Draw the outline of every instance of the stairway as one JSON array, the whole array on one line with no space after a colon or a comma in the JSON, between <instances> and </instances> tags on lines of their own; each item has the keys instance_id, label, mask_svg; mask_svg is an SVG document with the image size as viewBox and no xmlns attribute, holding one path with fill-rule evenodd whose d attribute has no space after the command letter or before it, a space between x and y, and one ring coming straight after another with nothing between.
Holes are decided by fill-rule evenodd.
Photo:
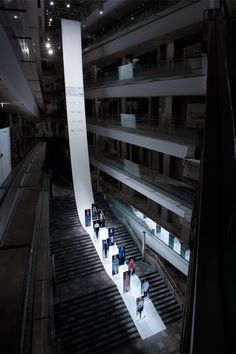
<instances>
[{"instance_id":1,"label":"stairway","mask_svg":"<svg viewBox=\"0 0 236 354\"><path fill-rule=\"evenodd\" d=\"M123 344L140 337L138 332L115 285L105 272L91 240L89 236L80 224L77 213L74 197L63 196L52 199L50 203L50 235L51 251L54 256L56 282L54 292L55 296L54 303L55 332L60 345L60 352L65 353L110 353L116 348Z\"/></svg>"},{"instance_id":2,"label":"stairway","mask_svg":"<svg viewBox=\"0 0 236 354\"><path fill-rule=\"evenodd\" d=\"M60 339L60 348L63 353L98 353L102 352L111 353L112 349L124 343L139 337L139 335L131 318L115 285L113 285L98 291L90 294L65 301L55 305L55 316L56 332Z\"/></svg>"},{"instance_id":3,"label":"stairway","mask_svg":"<svg viewBox=\"0 0 236 354\"><path fill-rule=\"evenodd\" d=\"M150 286L150 298L157 311L165 324L166 325L170 323L178 320L182 318L183 313L181 307L175 299L173 294L169 288L165 283L161 275L156 271L149 273L145 274L145 276L139 276L140 280L147 278L149 282ZM128 261L130 257L134 258L137 263L141 258L141 253L130 235L122 223L117 220L105 201L98 195L99 207L105 209L106 217L106 226L108 227L112 226L115 227L115 241L118 247L122 246L126 246L126 261Z\"/></svg>"},{"instance_id":4,"label":"stairway","mask_svg":"<svg viewBox=\"0 0 236 354\"><path fill-rule=\"evenodd\" d=\"M145 274L145 276L140 277L140 280L144 279L144 278L148 280L150 285L149 292L149 296L152 302L163 321L166 325L174 321L181 319L183 314L181 307L175 299L174 295L166 284L161 276L158 272L153 272L151 273Z\"/></svg>"}]
</instances>

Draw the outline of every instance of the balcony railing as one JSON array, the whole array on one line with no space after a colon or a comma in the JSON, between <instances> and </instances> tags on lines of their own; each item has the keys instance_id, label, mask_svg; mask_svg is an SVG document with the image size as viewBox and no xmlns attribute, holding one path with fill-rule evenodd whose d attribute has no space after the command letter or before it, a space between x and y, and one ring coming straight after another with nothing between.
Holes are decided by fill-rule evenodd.
<instances>
[{"instance_id":1,"label":"balcony railing","mask_svg":"<svg viewBox=\"0 0 236 354\"><path fill-rule=\"evenodd\" d=\"M182 116L159 118L156 116L141 115L131 114L122 114L118 116L113 116L107 111L107 116L99 117L93 117L87 116L87 124L94 124L104 126L119 127L126 130L139 131L145 131L152 132L152 134L160 134L170 136L178 137L178 142L181 138L181 143L185 143L193 149L196 144L197 132L198 128L204 126L204 119L195 122L195 130L194 125L188 126L188 122L186 118ZM187 156L190 158L193 158L193 152L191 152L191 156Z\"/></svg>"},{"instance_id":2,"label":"balcony railing","mask_svg":"<svg viewBox=\"0 0 236 354\"><path fill-rule=\"evenodd\" d=\"M184 2L180 0L163 0L161 1L154 1L141 4L138 8L122 18L122 19L111 23L108 27L102 27L100 31L98 31L90 36L83 40L83 46L84 50L88 49L92 46L100 42L109 38L109 37L127 29L140 23L146 19L154 15L157 17L157 13L161 18L161 15L166 16L166 10L168 14L174 10L176 10L176 4L180 8L190 4L188 0ZM160 13L163 11L163 14Z\"/></svg>"},{"instance_id":3,"label":"balcony railing","mask_svg":"<svg viewBox=\"0 0 236 354\"><path fill-rule=\"evenodd\" d=\"M187 204L188 207L193 203L194 191L189 188L186 184L153 171L146 167L139 164L134 163L126 159L122 159L117 157L110 153L102 154L96 154L94 149L90 148L89 152L91 157L95 159L115 168L137 180L138 182L142 181L143 183L151 188L156 188L163 192L171 198L172 197L178 198L180 202L188 203Z\"/></svg>"},{"instance_id":4,"label":"balcony railing","mask_svg":"<svg viewBox=\"0 0 236 354\"><path fill-rule=\"evenodd\" d=\"M174 252L178 254L179 256L187 261L189 261L189 249L183 245L181 245L182 249L186 251L184 252L178 252L174 249L166 242L160 237L161 233L159 234L155 234L155 232L149 228L147 224L141 219L135 215L130 204L128 205L114 198L110 197L106 199L108 200L108 202L122 217L123 218L128 219L126 220L132 220L132 223L137 225L139 226L141 230L143 230L155 240L156 239L161 242L165 244L168 247Z\"/></svg>"},{"instance_id":5,"label":"balcony railing","mask_svg":"<svg viewBox=\"0 0 236 354\"><path fill-rule=\"evenodd\" d=\"M170 60L149 61L143 62L139 61L118 67L110 69L101 69L98 73L96 79L92 72L87 72L85 75L85 85L87 88L100 86L106 84L111 83L116 84L124 84L128 81L137 81L145 79L149 79L162 80L167 77L180 76L187 76L204 75L206 67L206 56L202 55L197 55L199 56L180 58L174 58Z\"/></svg>"}]
</instances>

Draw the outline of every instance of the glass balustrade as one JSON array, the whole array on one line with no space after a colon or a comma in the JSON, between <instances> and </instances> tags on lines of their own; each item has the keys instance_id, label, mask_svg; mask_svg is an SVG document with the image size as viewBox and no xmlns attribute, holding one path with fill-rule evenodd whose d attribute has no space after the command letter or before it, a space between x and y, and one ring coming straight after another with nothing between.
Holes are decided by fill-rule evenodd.
<instances>
[{"instance_id":1,"label":"glass balustrade","mask_svg":"<svg viewBox=\"0 0 236 354\"><path fill-rule=\"evenodd\" d=\"M92 72L85 73L85 86L89 88L90 87L94 87L109 83L118 84L124 84L128 81L137 81L143 79L150 79L154 80L161 79L163 80L166 77L181 76L185 76L204 75L206 67L206 56L198 54L198 56L181 58L174 58L170 60L160 60L155 62L151 61L147 61L143 62L138 60L134 63L127 64L116 68L104 68L99 71L96 78Z\"/></svg>"},{"instance_id":2,"label":"glass balustrade","mask_svg":"<svg viewBox=\"0 0 236 354\"><path fill-rule=\"evenodd\" d=\"M152 116L135 114L122 114L118 116L112 114L111 116L109 112L105 113L103 117L95 117L87 116L86 119L88 124L93 124L115 128L122 128L122 130L134 131L139 132L143 134L143 130L144 131L150 132L151 136L156 136L157 133L161 137L168 140L168 136L172 136L171 141L176 142L180 142L185 144L191 148L191 151L189 151L189 158L194 158L194 152L196 144L197 133L198 129L204 125L204 121L203 120L196 122L195 126L188 127L186 118L181 115L181 116L164 117L164 119L160 117L156 116Z\"/></svg>"},{"instance_id":3,"label":"glass balustrade","mask_svg":"<svg viewBox=\"0 0 236 354\"><path fill-rule=\"evenodd\" d=\"M83 41L83 49L85 50L98 43L105 40L114 35L131 27L140 23L149 17L159 14L163 11L169 9L168 14L173 10L170 8L182 2L179 7L186 6L187 3L184 3L180 0L161 0L159 1L146 2L144 2L131 12L124 16L120 19L111 23L106 26L102 26L98 31L88 36Z\"/></svg>"},{"instance_id":4,"label":"glass balustrade","mask_svg":"<svg viewBox=\"0 0 236 354\"><path fill-rule=\"evenodd\" d=\"M106 153L102 154L95 154L94 150L90 148L90 156L108 165L113 167L118 170L127 174L131 177L153 189L158 189L165 193L167 196L172 197L179 198L180 202L184 202L190 205L193 203L194 190L190 190L189 186L183 183L163 175L144 167L144 166L131 162L125 159L119 159L113 154Z\"/></svg>"},{"instance_id":5,"label":"glass balustrade","mask_svg":"<svg viewBox=\"0 0 236 354\"><path fill-rule=\"evenodd\" d=\"M141 229L145 230L150 235L157 238L167 246L183 258L189 262L190 254L189 248L181 243L178 238L168 232L167 230L145 215L140 211L131 205L132 204L127 205L116 199L111 197L107 197L108 201L123 218L127 219L128 223L130 223L129 217L134 221L132 222L139 224Z\"/></svg>"}]
</instances>

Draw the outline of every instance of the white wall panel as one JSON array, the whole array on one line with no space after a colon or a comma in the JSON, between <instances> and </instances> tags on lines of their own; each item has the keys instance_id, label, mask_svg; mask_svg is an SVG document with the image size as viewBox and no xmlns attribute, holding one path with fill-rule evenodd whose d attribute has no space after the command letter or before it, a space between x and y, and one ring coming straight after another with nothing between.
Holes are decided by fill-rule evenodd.
<instances>
[{"instance_id":1,"label":"white wall panel","mask_svg":"<svg viewBox=\"0 0 236 354\"><path fill-rule=\"evenodd\" d=\"M10 128L8 127L6 128L0 129L0 186L11 172L11 152L10 133Z\"/></svg>"}]
</instances>

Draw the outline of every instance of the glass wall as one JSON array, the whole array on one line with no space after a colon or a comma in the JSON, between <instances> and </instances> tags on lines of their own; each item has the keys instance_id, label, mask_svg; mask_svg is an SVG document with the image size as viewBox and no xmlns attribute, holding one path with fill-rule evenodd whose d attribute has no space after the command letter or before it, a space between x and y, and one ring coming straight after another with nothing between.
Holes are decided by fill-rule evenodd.
<instances>
[{"instance_id":1,"label":"glass wall","mask_svg":"<svg viewBox=\"0 0 236 354\"><path fill-rule=\"evenodd\" d=\"M189 261L190 256L190 252L188 248L179 241L179 239L162 227L161 226L138 210L131 206L132 209L135 215L139 218L145 222L151 232L163 242L170 247L170 248L188 261Z\"/></svg>"}]
</instances>

